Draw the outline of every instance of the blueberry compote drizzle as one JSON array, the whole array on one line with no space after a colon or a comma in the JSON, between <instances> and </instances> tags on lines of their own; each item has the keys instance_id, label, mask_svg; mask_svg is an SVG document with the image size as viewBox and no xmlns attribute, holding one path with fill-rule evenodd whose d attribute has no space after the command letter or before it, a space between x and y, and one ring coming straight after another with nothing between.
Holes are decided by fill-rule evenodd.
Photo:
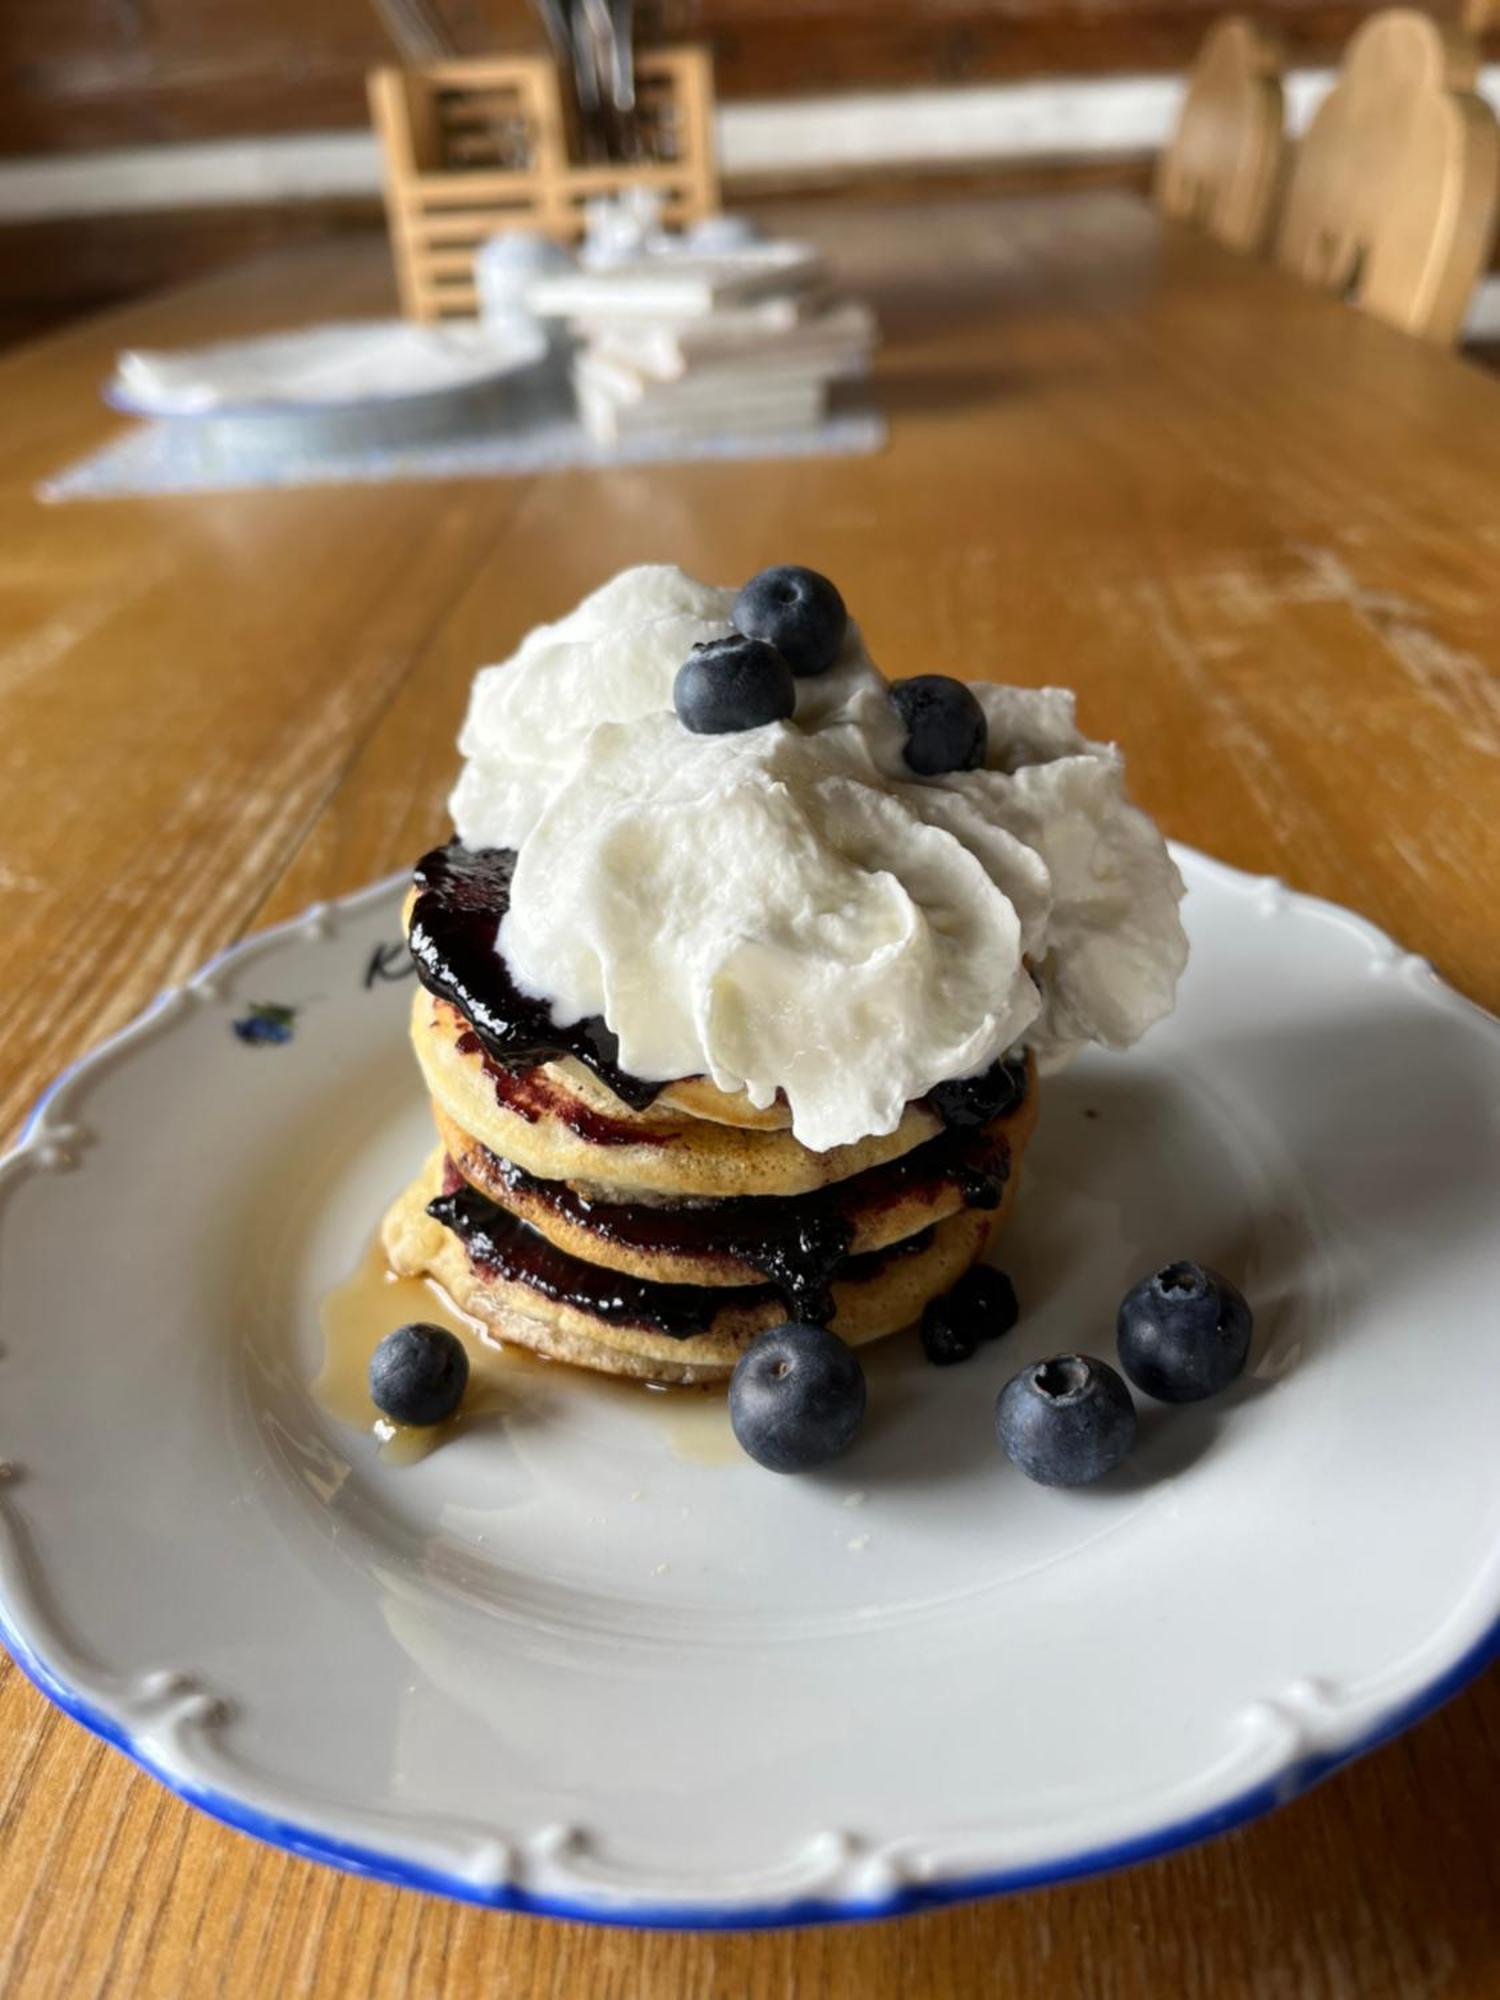
<instances>
[{"instance_id":1,"label":"blueberry compote drizzle","mask_svg":"<svg viewBox=\"0 0 1500 2000\"><path fill-rule=\"evenodd\" d=\"M499 927L508 907L516 854L508 849L469 850L456 839L425 854L414 870L415 901L409 928L409 947L423 986L458 1009L488 1055L507 1068L530 1068L567 1054L577 1058L633 1110L646 1109L665 1085L637 1078L620 1066L618 1040L600 1016L590 1016L562 1028L553 1021L548 1003L520 992L497 945ZM996 1063L978 1076L937 1085L923 1102L950 1128L977 1128L1022 1103L1028 1087L1025 1055L1013 1055Z\"/></svg>"},{"instance_id":2,"label":"blueberry compote drizzle","mask_svg":"<svg viewBox=\"0 0 1500 2000\"><path fill-rule=\"evenodd\" d=\"M574 1306L610 1322L646 1326L677 1340L707 1331L718 1311L728 1306L755 1306L778 1296L775 1286L725 1287L665 1283L636 1277L586 1262L560 1249L531 1226L465 1184L429 1201L428 1212L458 1237L478 1266L504 1279L524 1284L553 1301ZM838 1275L852 1279L872 1276L889 1261L924 1250L933 1239L929 1228L888 1249L843 1260Z\"/></svg>"},{"instance_id":3,"label":"blueberry compote drizzle","mask_svg":"<svg viewBox=\"0 0 1500 2000\"><path fill-rule=\"evenodd\" d=\"M993 1209L999 1205L1010 1170L1010 1149L1001 1135L945 1133L893 1161L867 1171L853 1180L799 1196L754 1196L669 1204L613 1202L586 1196L564 1182L547 1182L489 1152L485 1171L517 1193L531 1196L595 1238L648 1255L720 1255L759 1272L777 1292L795 1321L826 1325L833 1313L832 1278L847 1255L854 1231L851 1209L875 1213L913 1194L923 1202L946 1181L955 1185L966 1208Z\"/></svg>"},{"instance_id":4,"label":"blueberry compote drizzle","mask_svg":"<svg viewBox=\"0 0 1500 2000\"><path fill-rule=\"evenodd\" d=\"M423 856L413 873L417 895L409 926L409 948L423 986L458 1009L486 1051L506 1068L529 1068L568 1054L577 1058L633 1110L646 1109L663 1086L640 1079L619 1067L617 1038L600 1017L588 1017L561 1028L553 1021L548 1003L520 992L497 945L497 933L509 902L516 853L506 849L469 850L455 839Z\"/></svg>"},{"instance_id":5,"label":"blueberry compote drizzle","mask_svg":"<svg viewBox=\"0 0 1500 2000\"><path fill-rule=\"evenodd\" d=\"M977 1076L939 1083L926 1095L925 1104L950 1128L971 1128L984 1125L1015 1110L1026 1098L1028 1087L1028 1073L1025 1055L1021 1053L1001 1059Z\"/></svg>"}]
</instances>

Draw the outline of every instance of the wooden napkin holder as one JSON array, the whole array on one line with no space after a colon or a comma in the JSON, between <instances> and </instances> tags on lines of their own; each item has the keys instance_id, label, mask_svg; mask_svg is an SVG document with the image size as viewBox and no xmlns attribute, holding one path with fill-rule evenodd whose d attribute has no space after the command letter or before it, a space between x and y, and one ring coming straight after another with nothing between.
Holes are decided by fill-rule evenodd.
<instances>
[{"instance_id":1,"label":"wooden napkin holder","mask_svg":"<svg viewBox=\"0 0 1500 2000\"><path fill-rule=\"evenodd\" d=\"M402 311L420 321L473 316L477 310L473 257L484 240L507 229L536 231L568 244L583 237L585 203L644 187L660 196L665 223L680 227L719 211L719 190L713 142L714 93L711 55L704 48L684 46L640 51L635 61L640 158L626 162L581 160L576 155L556 66L545 56L450 60L414 69L382 68L368 77L370 104L384 159L384 196Z\"/></svg>"}]
</instances>

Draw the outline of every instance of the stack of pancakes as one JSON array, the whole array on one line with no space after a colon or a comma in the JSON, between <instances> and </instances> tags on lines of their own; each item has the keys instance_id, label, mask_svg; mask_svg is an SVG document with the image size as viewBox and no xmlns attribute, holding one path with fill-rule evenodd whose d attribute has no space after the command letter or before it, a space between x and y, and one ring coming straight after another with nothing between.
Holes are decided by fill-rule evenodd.
<instances>
[{"instance_id":1,"label":"stack of pancakes","mask_svg":"<svg viewBox=\"0 0 1500 2000\"><path fill-rule=\"evenodd\" d=\"M435 1277L457 1306L504 1340L592 1369L670 1384L725 1379L755 1333L793 1318L827 1324L853 1344L907 1327L981 1255L1014 1196L1019 1159L1035 1118L1035 1092L1028 1068L1010 1065L1000 1112L978 1123L985 1095L935 1095L908 1106L895 1132L817 1153L796 1140L783 1103L761 1109L697 1076L648 1086L618 1070L603 1022L537 1031L542 1009L517 998L495 945L509 874L447 848L420 863L406 922L422 985L412 1006L411 1035L431 1100L440 1144L419 1179L396 1200L384 1223L385 1252L400 1275Z\"/></svg>"}]
</instances>

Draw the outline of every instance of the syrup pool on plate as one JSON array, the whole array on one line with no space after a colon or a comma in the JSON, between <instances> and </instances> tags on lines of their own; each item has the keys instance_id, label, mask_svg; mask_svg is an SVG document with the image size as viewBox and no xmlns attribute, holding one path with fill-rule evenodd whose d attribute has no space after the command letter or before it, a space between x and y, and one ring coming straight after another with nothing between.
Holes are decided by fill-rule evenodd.
<instances>
[{"instance_id":1,"label":"syrup pool on plate","mask_svg":"<svg viewBox=\"0 0 1500 2000\"><path fill-rule=\"evenodd\" d=\"M355 1269L323 1297L320 1315L323 1342L322 1367L312 1386L313 1396L330 1416L379 1438L381 1460L396 1465L412 1464L477 1424L493 1418L497 1445L506 1415L546 1403L551 1421L566 1421L569 1399L606 1397L625 1400L660 1431L673 1456L699 1465L731 1462L739 1455L729 1427L726 1398L721 1388L668 1388L586 1374L497 1341L456 1308L435 1281L397 1276L389 1268L378 1239L369 1244ZM401 1425L380 1414L368 1393L368 1367L376 1347L389 1332L413 1322L441 1325L463 1340L471 1371L461 1407L448 1421L428 1427Z\"/></svg>"},{"instance_id":2,"label":"syrup pool on plate","mask_svg":"<svg viewBox=\"0 0 1500 2000\"><path fill-rule=\"evenodd\" d=\"M324 1344L321 1370L313 1385L313 1394L330 1415L379 1437L382 1457L392 1463L413 1463L477 1418L506 1409L507 1377L513 1364L510 1355L482 1337L477 1327L454 1307L437 1285L426 1280L399 1277L390 1270L377 1239L369 1245L354 1271L325 1296L320 1315ZM379 1413L368 1392L369 1361L383 1337L400 1326L416 1322L441 1325L462 1340L469 1356L470 1374L461 1409L443 1424L421 1427L399 1424Z\"/></svg>"}]
</instances>

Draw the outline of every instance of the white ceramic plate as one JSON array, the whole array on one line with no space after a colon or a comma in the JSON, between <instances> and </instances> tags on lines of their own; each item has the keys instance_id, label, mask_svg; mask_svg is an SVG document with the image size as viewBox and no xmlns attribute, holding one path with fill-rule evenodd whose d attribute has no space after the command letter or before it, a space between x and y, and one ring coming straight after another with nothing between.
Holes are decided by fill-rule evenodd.
<instances>
[{"instance_id":1,"label":"white ceramic plate","mask_svg":"<svg viewBox=\"0 0 1500 2000\"><path fill-rule=\"evenodd\" d=\"M857 1448L827 1477L779 1480L720 1450L721 1413L531 1367L502 1408L414 1466L396 1466L314 1400L320 1298L356 1263L379 1211L427 1147L426 1111L405 1045L394 882L241 947L81 1064L50 1093L0 1177L0 1522L0 1606L7 1645L46 1693L194 1802L265 1839L354 1869L480 1901L620 1921L724 1926L895 1911L1151 1856L1262 1810L1424 1712L1495 1652L1500 1601L1500 1371L1493 1342L1500 1281L1500 1034L1479 1014L1357 918L1184 854L1195 955L1177 1014L1130 1058L1093 1057L1049 1086L1017 1216L1002 1249L1026 1308L1020 1329L966 1367L935 1371L905 1337L872 1357L872 1418ZM999 1458L990 1435L993 1393L1024 1359L1071 1346L1111 1353L1113 1307L1129 1280L1184 1253L1237 1275L1258 1311L1251 1373L1216 1406L1144 1413L1141 1445L1123 1474L1075 1495L1032 1488Z\"/></svg>"},{"instance_id":2,"label":"white ceramic plate","mask_svg":"<svg viewBox=\"0 0 1500 2000\"><path fill-rule=\"evenodd\" d=\"M195 350L124 353L104 394L111 407L169 428L181 458L231 478L335 455L383 452L493 429L509 419L527 378L549 354L548 336L536 323L421 325L398 321L331 324Z\"/></svg>"},{"instance_id":3,"label":"white ceramic plate","mask_svg":"<svg viewBox=\"0 0 1500 2000\"><path fill-rule=\"evenodd\" d=\"M425 325L399 320L329 323L188 350L137 350L122 352L105 398L125 413L154 418L233 417L328 413L472 391L538 361L546 350L546 339L535 326Z\"/></svg>"}]
</instances>

